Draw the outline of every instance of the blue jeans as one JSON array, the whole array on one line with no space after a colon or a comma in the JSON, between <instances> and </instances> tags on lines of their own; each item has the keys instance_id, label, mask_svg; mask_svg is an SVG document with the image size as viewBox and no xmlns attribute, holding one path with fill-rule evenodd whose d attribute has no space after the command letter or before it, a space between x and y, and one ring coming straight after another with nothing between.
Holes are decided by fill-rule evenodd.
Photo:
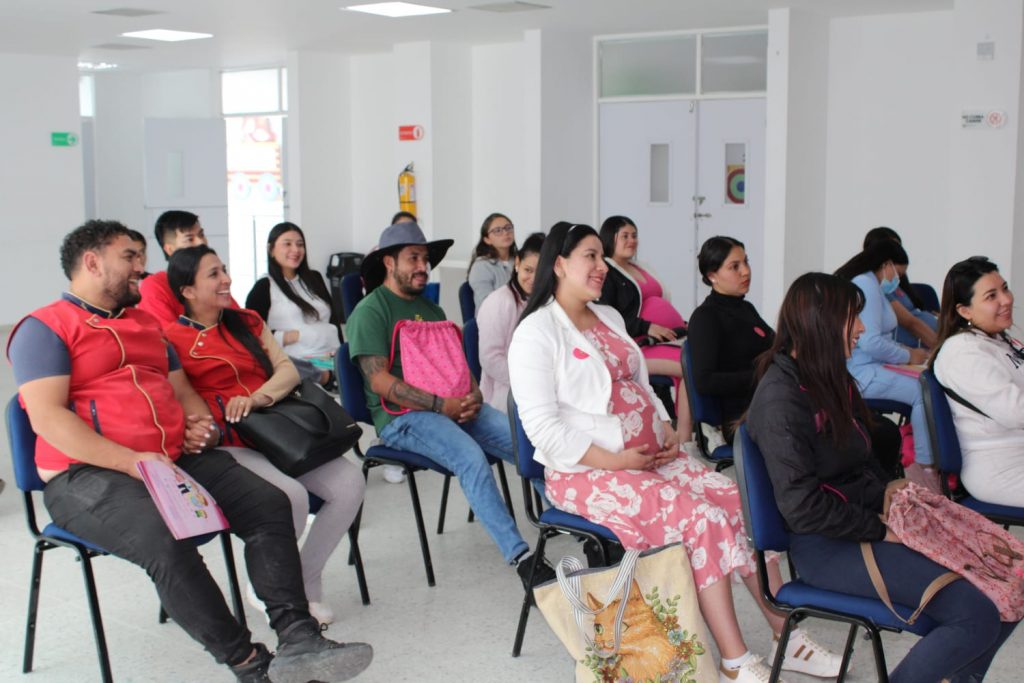
<instances>
[{"instance_id":1,"label":"blue jeans","mask_svg":"<svg viewBox=\"0 0 1024 683\"><path fill-rule=\"evenodd\" d=\"M901 402L912 406L911 421L914 437L915 461L921 465L932 465L934 461L931 451L922 393L918 379L886 369L880 363L851 367L851 373L857 382L864 399L886 399Z\"/></svg>"},{"instance_id":2,"label":"blue jeans","mask_svg":"<svg viewBox=\"0 0 1024 683\"><path fill-rule=\"evenodd\" d=\"M890 674L891 683L932 683L944 679L957 683L976 683L982 680L998 650L1018 623L1002 623L995 605L967 580L960 579L939 590L923 611L938 625L913 647ZM819 588L871 598L878 597L869 577L858 543L809 534L792 534L790 552L800 578L807 583ZM906 606L916 607L926 586L947 569L900 543L876 542L871 545L891 599Z\"/></svg>"},{"instance_id":3,"label":"blue jeans","mask_svg":"<svg viewBox=\"0 0 1024 683\"><path fill-rule=\"evenodd\" d=\"M472 509L501 551L505 560L510 563L529 548L508 511L494 479L493 471L485 456L485 452L512 464L513 460L511 435L507 416L484 403L477 418L467 423L460 424L443 415L425 411L413 411L398 417L380 431L379 436L388 447L414 452L430 458L455 474Z\"/></svg>"}]
</instances>

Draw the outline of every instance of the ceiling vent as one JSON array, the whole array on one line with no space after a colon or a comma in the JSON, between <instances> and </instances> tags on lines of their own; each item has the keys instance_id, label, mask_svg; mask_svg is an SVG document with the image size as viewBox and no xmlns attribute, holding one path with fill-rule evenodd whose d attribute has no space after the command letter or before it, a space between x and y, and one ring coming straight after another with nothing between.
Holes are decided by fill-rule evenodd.
<instances>
[{"instance_id":1,"label":"ceiling vent","mask_svg":"<svg viewBox=\"0 0 1024 683\"><path fill-rule=\"evenodd\" d=\"M102 15L124 17L133 18L156 15L164 13L165 12L138 8L123 7L125 8L117 8L106 10L94 11L90 13Z\"/></svg>"},{"instance_id":2,"label":"ceiling vent","mask_svg":"<svg viewBox=\"0 0 1024 683\"><path fill-rule=\"evenodd\" d=\"M119 43L106 43L93 46L93 49L112 50L120 51L135 50L151 49L151 46Z\"/></svg>"},{"instance_id":3,"label":"ceiling vent","mask_svg":"<svg viewBox=\"0 0 1024 683\"><path fill-rule=\"evenodd\" d=\"M514 0L507 2L501 2L470 6L467 8L470 9L500 13L508 13L521 12L550 9L550 6L534 3Z\"/></svg>"}]
</instances>

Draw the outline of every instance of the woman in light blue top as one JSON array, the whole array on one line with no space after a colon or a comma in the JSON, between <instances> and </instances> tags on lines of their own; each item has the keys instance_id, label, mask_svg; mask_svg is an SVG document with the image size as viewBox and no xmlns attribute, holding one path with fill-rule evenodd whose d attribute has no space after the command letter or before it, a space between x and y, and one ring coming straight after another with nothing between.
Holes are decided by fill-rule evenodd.
<instances>
[{"instance_id":1,"label":"woman in light blue top","mask_svg":"<svg viewBox=\"0 0 1024 683\"><path fill-rule=\"evenodd\" d=\"M865 399L885 399L897 401L912 406L911 419L914 436L915 462L928 469L933 465L921 390L917 378L888 369L885 365L924 364L929 356L925 349L904 347L895 340L897 321L896 314L886 296L899 286L899 276L895 263L907 258L901 246L894 241L884 240L876 243L855 256L835 272L837 276L850 280L860 288L865 298L865 306L860 316L865 328L847 363L850 372L856 380Z\"/></svg>"}]
</instances>

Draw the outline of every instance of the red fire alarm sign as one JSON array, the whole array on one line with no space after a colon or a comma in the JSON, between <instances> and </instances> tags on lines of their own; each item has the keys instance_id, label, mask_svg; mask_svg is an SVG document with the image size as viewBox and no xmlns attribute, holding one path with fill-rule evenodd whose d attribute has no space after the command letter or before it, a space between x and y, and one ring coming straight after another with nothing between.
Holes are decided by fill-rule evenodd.
<instances>
[{"instance_id":1,"label":"red fire alarm sign","mask_svg":"<svg viewBox=\"0 0 1024 683\"><path fill-rule=\"evenodd\" d=\"M404 125L399 127L399 138L402 141L417 140L424 138L424 130L422 126L418 125Z\"/></svg>"}]
</instances>

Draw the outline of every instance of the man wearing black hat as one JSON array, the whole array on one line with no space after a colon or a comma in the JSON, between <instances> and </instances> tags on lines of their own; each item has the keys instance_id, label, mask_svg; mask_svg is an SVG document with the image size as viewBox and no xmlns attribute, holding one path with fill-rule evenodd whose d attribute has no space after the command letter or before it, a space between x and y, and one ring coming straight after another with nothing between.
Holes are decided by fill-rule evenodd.
<instances>
[{"instance_id":1,"label":"man wearing black hat","mask_svg":"<svg viewBox=\"0 0 1024 683\"><path fill-rule=\"evenodd\" d=\"M431 269L436 267L453 243L452 239L428 242L416 222L401 222L384 229L377 250L365 256L361 269L368 293L351 314L346 325L350 356L364 374L364 390L378 436L388 447L424 454L455 473L474 512L500 549L506 561L515 565L524 582L529 573L531 562L524 562L530 551L509 513L495 483L485 452L506 461L513 462L511 435L506 416L485 404L475 379L467 396L442 398L407 383L402 379L401 350L396 350L393 362L389 362L394 325L401 320L445 321L444 311L423 296ZM550 566L544 565L537 569L535 584L555 577ZM396 408L407 408L411 411L395 416L382 409L381 395Z\"/></svg>"}]
</instances>

